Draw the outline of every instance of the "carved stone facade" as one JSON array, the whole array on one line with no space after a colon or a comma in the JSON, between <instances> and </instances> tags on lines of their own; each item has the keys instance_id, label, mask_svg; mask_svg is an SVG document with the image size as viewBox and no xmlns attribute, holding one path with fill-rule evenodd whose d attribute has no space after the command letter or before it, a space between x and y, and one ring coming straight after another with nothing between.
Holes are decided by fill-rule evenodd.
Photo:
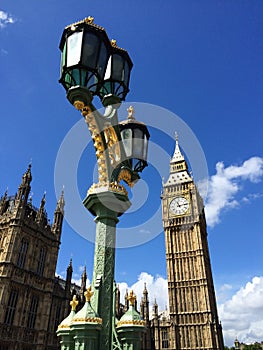
<instances>
[{"instance_id":1,"label":"carved stone facade","mask_svg":"<svg viewBox=\"0 0 263 350\"><path fill-rule=\"evenodd\" d=\"M188 169L187 164L176 140L175 152L170 162L170 174L167 182L163 185L162 202L164 231L165 235L169 306L169 315L159 318L156 311L152 322L153 334L155 341L155 349L224 350L221 324L219 322L208 247L205 215L202 199Z\"/></svg>"},{"instance_id":2,"label":"carved stone facade","mask_svg":"<svg viewBox=\"0 0 263 350\"><path fill-rule=\"evenodd\" d=\"M45 209L45 194L38 209L33 206L29 194L31 189L30 185L32 178L30 165L23 176L16 196L8 196L6 192L0 200L0 303L1 307L0 318L0 350L51 350L58 349L58 340L55 332L58 325L67 313L72 292L71 278L72 274L72 265L68 266L66 282L55 276L57 260L60 243L64 209L64 199L62 194L57 204L54 214L53 223L49 223Z\"/></svg>"}]
</instances>

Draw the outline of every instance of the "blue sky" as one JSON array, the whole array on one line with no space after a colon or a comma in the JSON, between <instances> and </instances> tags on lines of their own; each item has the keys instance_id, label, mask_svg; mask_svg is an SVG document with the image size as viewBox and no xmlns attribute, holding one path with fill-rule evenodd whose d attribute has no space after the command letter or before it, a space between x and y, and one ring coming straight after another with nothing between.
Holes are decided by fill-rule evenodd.
<instances>
[{"instance_id":1,"label":"blue sky","mask_svg":"<svg viewBox=\"0 0 263 350\"><path fill-rule=\"evenodd\" d=\"M136 108L136 117L150 125L151 141L149 150L150 166L142 175L142 180L133 193L134 210L120 218L120 228L139 230L150 237L153 230L151 219L159 209L162 178L168 175L169 159L174 147L173 132L181 128L181 144L189 160L192 155L191 144L185 136L189 127L204 153L209 175L209 187L206 203L209 242L213 273L226 344L231 345L237 335L241 341L263 340L263 294L262 225L263 193L262 189L263 167L263 140L262 136L263 78L262 64L263 54L263 5L262 1L189 1L79 1L73 4L67 0L61 2L28 0L21 7L21 1L2 0L0 11L0 66L1 88L0 101L1 117L0 158L1 162L0 187L1 195L7 188L10 194L15 193L22 175L31 159L33 164L32 196L34 205L38 206L44 191L47 191L47 210L51 221L56 202L54 183L54 171L59 148L67 134L82 117L66 100L64 89L58 84L60 56L58 47L63 27L90 15L96 17L94 22L106 28L109 38L115 38L120 47L127 49L134 63L127 103L120 111L121 120L126 117L126 108L132 101ZM162 233L140 246L118 249L116 256L116 278L122 289L132 286L139 295L142 290L143 282L147 281L152 300L155 296L164 308L166 274L164 241ZM85 263L91 279L93 262L93 244L74 230L65 221L58 264L57 273L63 276L71 256L73 260L74 277L77 281ZM74 204L67 202L65 210L75 212L81 205L81 201L93 180L95 158L88 133L83 123L84 137L86 131L88 145L81 156L76 175L80 201ZM87 235L92 235L93 219L87 211ZM198 166L190 163L195 179ZM162 154L166 156L162 163L160 158Z\"/></svg>"}]
</instances>

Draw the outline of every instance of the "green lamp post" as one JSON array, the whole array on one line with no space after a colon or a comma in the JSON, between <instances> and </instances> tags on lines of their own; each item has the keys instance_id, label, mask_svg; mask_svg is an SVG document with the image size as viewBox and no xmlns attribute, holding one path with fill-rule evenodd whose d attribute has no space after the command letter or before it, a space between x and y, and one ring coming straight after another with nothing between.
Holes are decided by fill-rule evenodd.
<instances>
[{"instance_id":1,"label":"green lamp post","mask_svg":"<svg viewBox=\"0 0 263 350\"><path fill-rule=\"evenodd\" d=\"M65 27L59 47L62 52L60 82L66 90L68 99L75 108L81 111L90 131L94 144L98 167L98 183L92 185L83 203L95 218L96 224L96 236L92 288L94 295L91 301L92 307L102 320L102 327L100 332L99 345L99 350L110 350L118 347L118 340L113 339L116 333L114 323L113 286L114 278L116 225L119 218L131 205L126 189L120 182L123 181L131 187L139 178L139 174L147 165L147 153L148 141L150 136L147 127L142 123L135 120L133 108L128 108L128 119L119 123L118 119L117 110L129 91L129 84L130 74L133 64L127 52L117 46L115 40L110 41L104 29L95 24L92 17L88 18ZM100 114L92 104L93 96L98 96L105 108L104 115Z\"/></svg>"}]
</instances>

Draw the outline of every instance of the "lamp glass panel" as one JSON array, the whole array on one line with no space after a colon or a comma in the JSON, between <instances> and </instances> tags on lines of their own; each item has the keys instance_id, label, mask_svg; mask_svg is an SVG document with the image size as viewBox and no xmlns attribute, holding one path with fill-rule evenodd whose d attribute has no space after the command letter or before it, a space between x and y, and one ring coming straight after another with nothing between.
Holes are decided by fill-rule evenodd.
<instances>
[{"instance_id":1,"label":"lamp glass panel","mask_svg":"<svg viewBox=\"0 0 263 350\"><path fill-rule=\"evenodd\" d=\"M63 50L61 54L61 74L66 63L66 44L64 44Z\"/></svg>"},{"instance_id":2,"label":"lamp glass panel","mask_svg":"<svg viewBox=\"0 0 263 350\"><path fill-rule=\"evenodd\" d=\"M104 73L106 69L108 55L108 51L104 42L101 42L100 53L99 52L98 67L98 73L101 78L103 78Z\"/></svg>"},{"instance_id":3,"label":"lamp glass panel","mask_svg":"<svg viewBox=\"0 0 263 350\"><path fill-rule=\"evenodd\" d=\"M133 141L133 155L132 153L133 158L135 158L142 159L143 155L144 142L143 137L143 133L140 129L136 129L134 130Z\"/></svg>"},{"instance_id":4,"label":"lamp glass panel","mask_svg":"<svg viewBox=\"0 0 263 350\"><path fill-rule=\"evenodd\" d=\"M112 72L111 76L113 80L122 81L124 80L124 64L123 59L120 55L116 54L113 54L112 63Z\"/></svg>"},{"instance_id":5,"label":"lamp glass panel","mask_svg":"<svg viewBox=\"0 0 263 350\"><path fill-rule=\"evenodd\" d=\"M148 140L146 135L144 135L144 139L143 154L143 160L147 160L148 146Z\"/></svg>"},{"instance_id":6,"label":"lamp glass panel","mask_svg":"<svg viewBox=\"0 0 263 350\"><path fill-rule=\"evenodd\" d=\"M129 81L130 72L130 68L127 61L125 61L124 70L124 82L127 87L128 87Z\"/></svg>"},{"instance_id":7,"label":"lamp glass panel","mask_svg":"<svg viewBox=\"0 0 263 350\"><path fill-rule=\"evenodd\" d=\"M73 69L72 72L72 79L71 83L73 86L76 85L81 85L81 78L80 71L77 69Z\"/></svg>"},{"instance_id":8,"label":"lamp glass panel","mask_svg":"<svg viewBox=\"0 0 263 350\"><path fill-rule=\"evenodd\" d=\"M130 129L124 129L121 133L122 140L125 151L127 157L131 157L132 153L132 130Z\"/></svg>"},{"instance_id":9,"label":"lamp glass panel","mask_svg":"<svg viewBox=\"0 0 263 350\"><path fill-rule=\"evenodd\" d=\"M81 46L82 42L83 32L75 32L67 38L67 67L73 66L78 64L80 62L81 52Z\"/></svg>"},{"instance_id":10,"label":"lamp glass panel","mask_svg":"<svg viewBox=\"0 0 263 350\"><path fill-rule=\"evenodd\" d=\"M111 73L111 68L112 56L110 56L108 61L106 71L104 76L104 80L110 79Z\"/></svg>"},{"instance_id":11,"label":"lamp glass panel","mask_svg":"<svg viewBox=\"0 0 263 350\"><path fill-rule=\"evenodd\" d=\"M97 65L97 58L99 53L100 45L100 41L98 37L94 34L89 32L86 32L84 36L82 58L81 60L83 65L92 69L95 69Z\"/></svg>"}]
</instances>

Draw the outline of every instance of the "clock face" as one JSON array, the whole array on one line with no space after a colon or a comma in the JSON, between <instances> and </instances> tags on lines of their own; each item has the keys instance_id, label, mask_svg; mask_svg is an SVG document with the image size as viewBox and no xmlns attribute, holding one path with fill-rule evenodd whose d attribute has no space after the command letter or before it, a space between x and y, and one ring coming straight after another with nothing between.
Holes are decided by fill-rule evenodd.
<instances>
[{"instance_id":1,"label":"clock face","mask_svg":"<svg viewBox=\"0 0 263 350\"><path fill-rule=\"evenodd\" d=\"M185 213L188 209L189 207L189 203L187 199L183 197L175 197L170 203L169 208L172 213L177 215L181 215Z\"/></svg>"}]
</instances>

